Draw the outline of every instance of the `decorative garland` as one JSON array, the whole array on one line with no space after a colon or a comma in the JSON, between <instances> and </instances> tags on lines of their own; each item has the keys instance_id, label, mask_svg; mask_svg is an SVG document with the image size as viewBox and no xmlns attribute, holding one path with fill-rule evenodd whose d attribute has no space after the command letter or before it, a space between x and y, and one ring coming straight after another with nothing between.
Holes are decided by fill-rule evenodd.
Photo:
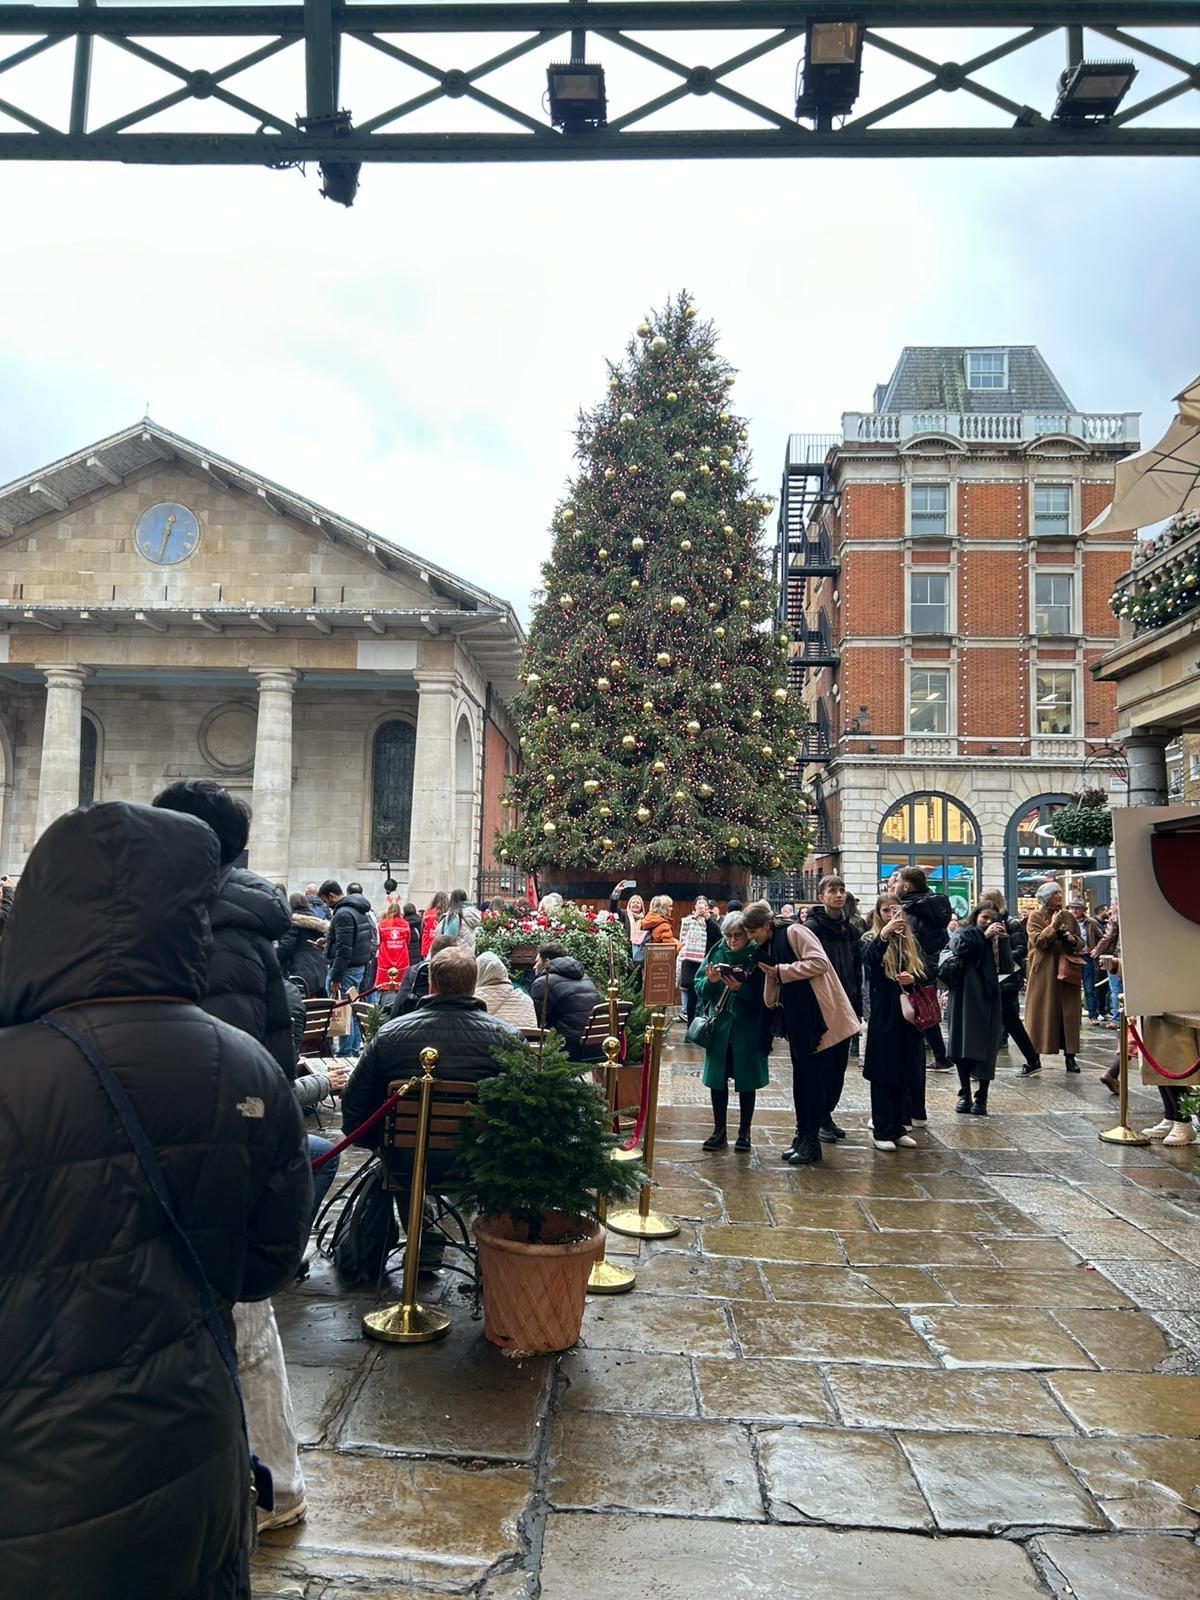
<instances>
[{"instance_id":1,"label":"decorative garland","mask_svg":"<svg viewBox=\"0 0 1200 1600\"><path fill-rule=\"evenodd\" d=\"M1155 555L1163 553L1186 537L1200 532L1200 512L1192 511L1175 517L1159 537L1140 546L1135 556L1133 571L1112 594L1109 607L1118 618L1132 621L1135 634L1179 620L1200 605L1200 542L1193 548L1186 564L1164 574L1157 580L1137 589L1130 587L1130 580L1138 567Z\"/></svg>"},{"instance_id":2,"label":"decorative garland","mask_svg":"<svg viewBox=\"0 0 1200 1600\"><path fill-rule=\"evenodd\" d=\"M1084 789L1074 803L1063 807L1051 815L1049 826L1052 836L1061 844L1074 847L1101 848L1111 844L1113 835L1112 819L1104 792L1096 789Z\"/></svg>"}]
</instances>

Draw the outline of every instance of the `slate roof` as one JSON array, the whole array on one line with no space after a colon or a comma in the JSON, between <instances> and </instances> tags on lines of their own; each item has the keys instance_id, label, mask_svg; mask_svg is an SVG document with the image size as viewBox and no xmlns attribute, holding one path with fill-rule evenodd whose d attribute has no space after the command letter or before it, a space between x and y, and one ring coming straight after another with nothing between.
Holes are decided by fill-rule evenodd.
<instances>
[{"instance_id":1,"label":"slate roof","mask_svg":"<svg viewBox=\"0 0 1200 1600\"><path fill-rule=\"evenodd\" d=\"M1036 346L906 346L890 379L876 389L875 412L938 410L982 413L1051 410L1075 411L1072 403ZM1008 387L1003 389L971 389L967 388L966 355L969 350L1006 351L1008 358Z\"/></svg>"}]
</instances>

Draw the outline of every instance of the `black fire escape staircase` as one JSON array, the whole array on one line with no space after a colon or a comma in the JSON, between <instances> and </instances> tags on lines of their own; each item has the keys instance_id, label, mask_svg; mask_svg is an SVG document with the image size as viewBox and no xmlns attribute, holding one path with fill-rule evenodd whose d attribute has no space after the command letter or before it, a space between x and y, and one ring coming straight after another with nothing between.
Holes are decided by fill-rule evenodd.
<instances>
[{"instance_id":1,"label":"black fire escape staircase","mask_svg":"<svg viewBox=\"0 0 1200 1600\"><path fill-rule=\"evenodd\" d=\"M778 532L779 622L792 641L788 684L796 697L803 697L808 672L836 667L838 660L827 615L822 614L816 624L807 623L808 579L836 578L840 565L827 530L820 524L819 513L828 496L828 454L842 442L837 435L791 435L781 488ZM824 764L831 760L832 742L828 713L823 703L817 706L814 719L805 732L801 758L805 765Z\"/></svg>"}]
</instances>

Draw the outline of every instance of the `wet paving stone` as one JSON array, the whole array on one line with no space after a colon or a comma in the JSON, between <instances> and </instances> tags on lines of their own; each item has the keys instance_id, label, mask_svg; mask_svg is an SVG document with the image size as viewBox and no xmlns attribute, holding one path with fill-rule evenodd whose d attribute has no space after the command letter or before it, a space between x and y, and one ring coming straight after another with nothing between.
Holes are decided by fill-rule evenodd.
<instances>
[{"instance_id":1,"label":"wet paving stone","mask_svg":"<svg viewBox=\"0 0 1200 1600\"><path fill-rule=\"evenodd\" d=\"M731 1306L737 1336L744 1354L751 1357L779 1356L825 1362L889 1362L894 1365L931 1366L936 1364L926 1345L913 1331L906 1316L895 1309L812 1305L801 1314L792 1306L735 1302Z\"/></svg>"},{"instance_id":2,"label":"wet paving stone","mask_svg":"<svg viewBox=\"0 0 1200 1600\"><path fill-rule=\"evenodd\" d=\"M940 1529L949 1532L995 1532L1003 1529L1053 1526L1083 1529L1105 1528L1105 1519L1049 1443L1040 1439L1009 1437L980 1438L979 1434L904 1434L899 1439Z\"/></svg>"},{"instance_id":3,"label":"wet paving stone","mask_svg":"<svg viewBox=\"0 0 1200 1600\"><path fill-rule=\"evenodd\" d=\"M895 1440L885 1434L788 1428L760 1435L760 1454L772 1518L781 1521L797 1521L916 1530L933 1528L931 1513Z\"/></svg>"},{"instance_id":4,"label":"wet paving stone","mask_svg":"<svg viewBox=\"0 0 1200 1600\"><path fill-rule=\"evenodd\" d=\"M654 1207L670 1216L697 1221L719 1220L725 1213L721 1195L717 1190L705 1188L661 1185L654 1190Z\"/></svg>"},{"instance_id":5,"label":"wet paving stone","mask_svg":"<svg viewBox=\"0 0 1200 1600\"><path fill-rule=\"evenodd\" d=\"M756 1263L733 1257L698 1256L687 1254L671 1254L663 1252L638 1265L635 1293L746 1299L766 1298Z\"/></svg>"},{"instance_id":6,"label":"wet paving stone","mask_svg":"<svg viewBox=\"0 0 1200 1600\"><path fill-rule=\"evenodd\" d=\"M838 1267L795 1265L766 1262L761 1265L760 1270L767 1283L772 1298L778 1301L805 1303L880 1305L882 1297L868 1282L865 1274Z\"/></svg>"},{"instance_id":7,"label":"wet paving stone","mask_svg":"<svg viewBox=\"0 0 1200 1600\"><path fill-rule=\"evenodd\" d=\"M969 1235L943 1232L932 1234L901 1232L847 1232L838 1235L848 1263L853 1266L888 1265L922 1266L957 1265L991 1266L992 1258L979 1240Z\"/></svg>"},{"instance_id":8,"label":"wet paving stone","mask_svg":"<svg viewBox=\"0 0 1200 1600\"><path fill-rule=\"evenodd\" d=\"M1104 1262L1103 1273L1142 1308L1200 1312L1200 1266L1166 1263L1134 1262Z\"/></svg>"},{"instance_id":9,"label":"wet paving stone","mask_svg":"<svg viewBox=\"0 0 1200 1600\"><path fill-rule=\"evenodd\" d=\"M913 1313L913 1324L948 1368L976 1367L991 1368L1093 1368L1093 1363L1063 1329L1044 1311L1028 1308L958 1307L925 1309Z\"/></svg>"},{"instance_id":10,"label":"wet paving stone","mask_svg":"<svg viewBox=\"0 0 1200 1600\"><path fill-rule=\"evenodd\" d=\"M591 1298L586 1308L581 1341L585 1347L650 1351L655 1352L733 1356L734 1350L723 1305L697 1298L674 1298L663 1296L637 1296L636 1290L628 1295Z\"/></svg>"},{"instance_id":11,"label":"wet paving stone","mask_svg":"<svg viewBox=\"0 0 1200 1600\"><path fill-rule=\"evenodd\" d=\"M994 1219L988 1207L968 1201L901 1201L891 1202L871 1200L864 1204L868 1219L876 1227L883 1230L926 1232L946 1232L959 1234L998 1233L1004 1231Z\"/></svg>"},{"instance_id":12,"label":"wet paving stone","mask_svg":"<svg viewBox=\"0 0 1200 1600\"><path fill-rule=\"evenodd\" d=\"M972 1600L1035 1600L1045 1595L1022 1548L1006 1541L983 1542L972 1538L931 1540L928 1536L868 1530L843 1531L805 1526L729 1526L686 1519L662 1521L649 1533L642 1519L552 1514L547 1525L542 1574L542 1600L611 1600L614 1593L655 1600L712 1600L721 1595L741 1600L792 1600L819 1595L822 1600L864 1600L865 1596L885 1594L892 1600L923 1600L969 1594Z\"/></svg>"},{"instance_id":13,"label":"wet paving stone","mask_svg":"<svg viewBox=\"0 0 1200 1600\"><path fill-rule=\"evenodd\" d=\"M840 1264L843 1259L835 1233L824 1231L766 1226L758 1228L733 1224L712 1224L701 1229L701 1243L704 1253L745 1259Z\"/></svg>"},{"instance_id":14,"label":"wet paving stone","mask_svg":"<svg viewBox=\"0 0 1200 1600\"><path fill-rule=\"evenodd\" d=\"M960 1305L1028 1307L1053 1309L1059 1307L1117 1307L1130 1304L1127 1297L1101 1274L1076 1266L1063 1271L1010 1270L944 1267L934 1269L937 1279Z\"/></svg>"},{"instance_id":15,"label":"wet paving stone","mask_svg":"<svg viewBox=\"0 0 1200 1600\"><path fill-rule=\"evenodd\" d=\"M563 1355L560 1372L563 1383L559 1401L559 1411L577 1410L695 1416L698 1410L691 1363L686 1356L610 1350L581 1350L577 1348ZM713 1363L721 1368L734 1364L717 1360Z\"/></svg>"},{"instance_id":16,"label":"wet paving stone","mask_svg":"<svg viewBox=\"0 0 1200 1600\"><path fill-rule=\"evenodd\" d=\"M1200 1548L1185 1538L1160 1535L1116 1537L1048 1535L1037 1540L1037 1548L1045 1560L1053 1593L1062 1600L1110 1600L1118 1594L1122 1600L1192 1600L1200 1590Z\"/></svg>"},{"instance_id":17,"label":"wet paving stone","mask_svg":"<svg viewBox=\"0 0 1200 1600\"><path fill-rule=\"evenodd\" d=\"M302 1446L320 1445L333 1427L351 1392L367 1368L376 1358L376 1351L367 1351L357 1368L334 1366L311 1367L288 1362L288 1378L297 1437Z\"/></svg>"},{"instance_id":18,"label":"wet paving stone","mask_svg":"<svg viewBox=\"0 0 1200 1600\"><path fill-rule=\"evenodd\" d=\"M1059 1240L1046 1237L1036 1238L990 1238L986 1240L988 1252L1005 1268L1036 1271L1079 1267L1082 1258Z\"/></svg>"},{"instance_id":19,"label":"wet paving stone","mask_svg":"<svg viewBox=\"0 0 1200 1600\"><path fill-rule=\"evenodd\" d=\"M339 1445L344 1449L368 1448L407 1453L429 1453L460 1458L531 1460L538 1447L552 1372L551 1358L540 1357L512 1360L483 1338L481 1326L460 1311L448 1336L437 1342L409 1347L385 1347L354 1401L340 1432Z\"/></svg>"},{"instance_id":20,"label":"wet paving stone","mask_svg":"<svg viewBox=\"0 0 1200 1600\"><path fill-rule=\"evenodd\" d=\"M983 1179L962 1176L957 1174L930 1174L920 1178L920 1187L924 1192L922 1197L935 1201L971 1201L981 1203L994 1202L995 1195Z\"/></svg>"},{"instance_id":21,"label":"wet paving stone","mask_svg":"<svg viewBox=\"0 0 1200 1600\"><path fill-rule=\"evenodd\" d=\"M768 1205L774 1222L778 1225L807 1229L860 1229L867 1225L862 1207L854 1198L829 1196L824 1197L777 1194L768 1198Z\"/></svg>"},{"instance_id":22,"label":"wet paving stone","mask_svg":"<svg viewBox=\"0 0 1200 1600\"><path fill-rule=\"evenodd\" d=\"M1169 1248L1132 1224L1116 1218L1104 1222L1093 1224L1077 1229L1066 1229L1063 1233L1064 1242L1090 1260L1136 1261L1175 1260Z\"/></svg>"},{"instance_id":23,"label":"wet paving stone","mask_svg":"<svg viewBox=\"0 0 1200 1600\"><path fill-rule=\"evenodd\" d=\"M340 1299L309 1295L286 1294L276 1298L274 1304L277 1321L288 1359L306 1365L356 1367L373 1348L361 1333L363 1314L391 1302L387 1295L378 1301L374 1295L349 1294Z\"/></svg>"},{"instance_id":24,"label":"wet paving stone","mask_svg":"<svg viewBox=\"0 0 1200 1600\"><path fill-rule=\"evenodd\" d=\"M556 1507L600 1508L754 1520L763 1518L764 1511L747 1428L708 1420L680 1421L647 1417L623 1418L582 1412L565 1414L558 1422L551 1447L548 1488L549 1501ZM647 1535L656 1543L658 1530L647 1527Z\"/></svg>"},{"instance_id":25,"label":"wet paving stone","mask_svg":"<svg viewBox=\"0 0 1200 1600\"><path fill-rule=\"evenodd\" d=\"M1103 1510L1113 1527L1125 1530L1199 1530L1200 1482L1200 1440L1125 1440L1069 1439L1058 1441L1058 1450Z\"/></svg>"},{"instance_id":26,"label":"wet paving stone","mask_svg":"<svg viewBox=\"0 0 1200 1600\"><path fill-rule=\"evenodd\" d=\"M909 1430L991 1432L1055 1436L1076 1431L1066 1415L1033 1375L1026 1372L926 1371L910 1368L828 1365L824 1371L843 1421L850 1426Z\"/></svg>"},{"instance_id":27,"label":"wet paving stone","mask_svg":"<svg viewBox=\"0 0 1200 1600\"><path fill-rule=\"evenodd\" d=\"M755 1359L732 1362L698 1356L693 1363L704 1416L732 1420L755 1420L827 1423L837 1420L819 1369L788 1360Z\"/></svg>"},{"instance_id":28,"label":"wet paving stone","mask_svg":"<svg viewBox=\"0 0 1200 1600\"><path fill-rule=\"evenodd\" d=\"M897 1267L870 1267L860 1269L862 1277L872 1290L890 1303L899 1306L907 1306L949 1303L953 1297L931 1273L919 1268Z\"/></svg>"},{"instance_id":29,"label":"wet paving stone","mask_svg":"<svg viewBox=\"0 0 1200 1600\"><path fill-rule=\"evenodd\" d=\"M1084 1432L1148 1437L1165 1436L1193 1438L1200 1434L1200 1383L1190 1376L1106 1372L1049 1374L1047 1381L1055 1396Z\"/></svg>"},{"instance_id":30,"label":"wet paving stone","mask_svg":"<svg viewBox=\"0 0 1200 1600\"><path fill-rule=\"evenodd\" d=\"M1099 1367L1107 1370L1154 1371L1171 1355L1171 1348L1160 1327L1152 1318L1134 1310L1060 1310L1055 1311L1056 1320L1079 1342Z\"/></svg>"},{"instance_id":31,"label":"wet paving stone","mask_svg":"<svg viewBox=\"0 0 1200 1600\"><path fill-rule=\"evenodd\" d=\"M531 1488L530 1473L518 1467L469 1472L446 1463L358 1457L315 1450L304 1454L303 1465L308 1487L308 1520L294 1528L267 1532L260 1545L266 1562L333 1578L346 1585L385 1579L398 1585L432 1583L459 1586L475 1581L494 1563L518 1548L518 1522Z\"/></svg>"}]
</instances>

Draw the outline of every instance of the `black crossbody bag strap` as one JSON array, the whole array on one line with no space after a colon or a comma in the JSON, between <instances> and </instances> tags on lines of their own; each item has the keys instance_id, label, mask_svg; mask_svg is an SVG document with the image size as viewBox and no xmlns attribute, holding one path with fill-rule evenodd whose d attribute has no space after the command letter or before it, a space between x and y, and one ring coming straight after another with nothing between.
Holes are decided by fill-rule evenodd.
<instances>
[{"instance_id":1,"label":"black crossbody bag strap","mask_svg":"<svg viewBox=\"0 0 1200 1600\"><path fill-rule=\"evenodd\" d=\"M269 1470L250 1452L242 1391L234 1352L230 1345L210 1283L192 1242L175 1214L160 1163L126 1091L93 1040L58 1015L48 1015L38 1019L75 1045L94 1071L132 1147L148 1183L165 1216L198 1299L205 1326L217 1348L237 1395L242 1430L247 1446L258 1503L270 1511L274 1501Z\"/></svg>"}]
</instances>

